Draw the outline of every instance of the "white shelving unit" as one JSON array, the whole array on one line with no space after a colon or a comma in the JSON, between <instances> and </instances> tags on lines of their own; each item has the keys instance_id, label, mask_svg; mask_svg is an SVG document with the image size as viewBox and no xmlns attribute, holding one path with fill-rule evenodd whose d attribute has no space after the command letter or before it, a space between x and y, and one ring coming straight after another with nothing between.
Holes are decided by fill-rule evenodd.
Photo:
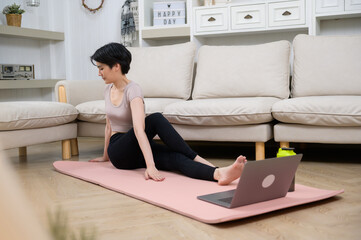
<instances>
[{"instance_id":1,"label":"white shelving unit","mask_svg":"<svg viewBox=\"0 0 361 240\"><path fill-rule=\"evenodd\" d=\"M190 29L192 15L191 17L192 2L192 0L186 0L185 9L186 7L186 19L185 24L180 25L158 26L153 26L153 2L162 2L161 0L139 0L139 30L140 28L139 35L140 40L138 44L142 47L163 45L164 44L168 44L186 42L190 41L191 30ZM172 2L172 0L167 1L162 1L165 2Z\"/></svg>"},{"instance_id":2,"label":"white shelving unit","mask_svg":"<svg viewBox=\"0 0 361 240\"><path fill-rule=\"evenodd\" d=\"M234 0L228 4L222 4L211 6L203 6L204 0L186 0L186 24L177 26L153 27L153 3L162 0L139 0L139 23L140 21L139 44L141 47L165 45L193 41L199 46L207 44L212 45L233 44L243 44L244 35L248 40L250 35L261 34L266 35L279 32L283 33L281 37L290 32L291 34L289 39L293 38L296 33L311 33L313 25L311 20L312 6L311 4L312 0ZM264 42L268 41L266 36ZM271 36L271 41L275 38Z\"/></svg>"},{"instance_id":3,"label":"white shelving unit","mask_svg":"<svg viewBox=\"0 0 361 240\"><path fill-rule=\"evenodd\" d=\"M10 47L3 48L1 59L1 63L6 64L24 64L23 54L25 53L17 48L24 46L24 51L34 55L35 67L35 79L31 80L0 80L0 101L11 99L18 100L52 100L53 88L57 82L65 77L64 41L65 37L63 32L51 31L27 28L16 27L4 25L0 25L0 45L5 44ZM29 58L25 61L32 61Z\"/></svg>"},{"instance_id":4,"label":"white shelving unit","mask_svg":"<svg viewBox=\"0 0 361 240\"><path fill-rule=\"evenodd\" d=\"M333 20L348 19L352 19L356 22L358 22L358 26L361 26L361 0L319 0L315 2L313 16L314 14L314 35L319 35L321 32L321 21Z\"/></svg>"},{"instance_id":5,"label":"white shelving unit","mask_svg":"<svg viewBox=\"0 0 361 240\"><path fill-rule=\"evenodd\" d=\"M203 6L204 0L186 0L186 25L167 27L156 27L152 26L153 17L152 13L153 9L153 3L160 0L139 0L140 22L139 44L141 47L165 45L192 41L196 43L199 47L203 45L233 45L254 44L285 39L291 41L299 33L314 35L321 35L322 21L337 19L353 19L354 23L347 23L343 25L361 25L361 0L243 0L233 0L227 4L211 6ZM337 34L337 24L327 24L327 28L334 28ZM173 1L171 0L165 0L162 2ZM339 24L342 28L343 24Z\"/></svg>"}]
</instances>

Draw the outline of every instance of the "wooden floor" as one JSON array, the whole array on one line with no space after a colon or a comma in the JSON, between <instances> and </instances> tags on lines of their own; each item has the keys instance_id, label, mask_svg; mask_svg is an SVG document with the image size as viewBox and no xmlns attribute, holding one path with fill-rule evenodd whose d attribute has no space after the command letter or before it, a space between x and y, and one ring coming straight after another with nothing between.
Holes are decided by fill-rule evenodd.
<instances>
[{"instance_id":1,"label":"wooden floor","mask_svg":"<svg viewBox=\"0 0 361 240\"><path fill-rule=\"evenodd\" d=\"M52 162L61 159L61 147L59 142L28 147L28 156L26 160L19 159L17 148L6 151L12 165L20 179L25 191L43 225L47 226L47 212L53 212L60 207L68 216L70 225L74 231L78 231L82 228L90 229L95 228L97 232L97 239L111 240L116 239L154 239L158 240L181 239L329 239L361 239L361 146L333 145L295 145L298 152L304 153L304 158L298 170L296 177L296 182L305 185L328 189L345 189L345 193L332 199L279 211L245 219L217 225L208 225L158 207L77 179L60 174L53 169ZM219 166L229 165L238 154L246 154L249 159L254 159L253 147L247 144L203 143L189 143L197 152ZM102 154L103 140L83 138L79 140L80 156L72 159L78 161L86 161ZM266 152L268 157L276 155L277 144L267 144Z\"/></svg>"}]
</instances>

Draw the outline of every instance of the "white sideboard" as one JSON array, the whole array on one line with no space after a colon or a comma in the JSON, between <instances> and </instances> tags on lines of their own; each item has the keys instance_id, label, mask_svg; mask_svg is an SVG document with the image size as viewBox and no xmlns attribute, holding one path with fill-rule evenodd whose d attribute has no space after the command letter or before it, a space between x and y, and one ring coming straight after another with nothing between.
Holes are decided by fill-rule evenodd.
<instances>
[{"instance_id":1,"label":"white sideboard","mask_svg":"<svg viewBox=\"0 0 361 240\"><path fill-rule=\"evenodd\" d=\"M244 1L240 3L234 3L223 6L201 7L197 7L193 9L193 15L194 19L193 24L193 35L197 36L208 35L208 36L221 34L224 35L240 33L247 33L263 31L279 31L298 29L309 29L309 21L306 21L305 0L292 0L290 1Z\"/></svg>"},{"instance_id":2,"label":"white sideboard","mask_svg":"<svg viewBox=\"0 0 361 240\"><path fill-rule=\"evenodd\" d=\"M186 0L186 23L183 25L165 26L152 26L152 13L153 3L160 0L139 0L139 16L140 28L139 35L140 39L139 46L155 46L193 41L199 46L206 44L213 45L245 44L258 43L283 39L292 40L294 36L300 33L315 35L323 34L322 31L323 22L331 22L324 25L329 29L336 25L334 34L343 34L342 28L343 23L338 22L334 25L334 21L341 19L347 19L345 25L355 27L356 31L361 33L361 0L243 0L221 1L230 3L211 6L203 6L205 0ZM337 28L341 28L340 32Z\"/></svg>"}]
</instances>

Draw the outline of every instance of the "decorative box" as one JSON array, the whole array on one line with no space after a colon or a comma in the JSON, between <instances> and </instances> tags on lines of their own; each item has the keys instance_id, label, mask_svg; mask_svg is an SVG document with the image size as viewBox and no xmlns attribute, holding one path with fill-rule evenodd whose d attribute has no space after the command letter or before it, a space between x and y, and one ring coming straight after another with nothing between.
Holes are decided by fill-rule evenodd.
<instances>
[{"instance_id":1,"label":"decorative box","mask_svg":"<svg viewBox=\"0 0 361 240\"><path fill-rule=\"evenodd\" d=\"M187 2L183 1L170 1L168 2L154 2L153 5L153 25L156 26L177 25L185 24L186 12L185 7Z\"/></svg>"}]
</instances>

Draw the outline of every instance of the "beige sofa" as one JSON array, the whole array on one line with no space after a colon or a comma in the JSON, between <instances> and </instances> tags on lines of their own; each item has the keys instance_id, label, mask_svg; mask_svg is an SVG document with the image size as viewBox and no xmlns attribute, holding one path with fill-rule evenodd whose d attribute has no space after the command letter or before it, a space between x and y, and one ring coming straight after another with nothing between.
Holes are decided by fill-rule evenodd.
<instances>
[{"instance_id":1,"label":"beige sofa","mask_svg":"<svg viewBox=\"0 0 361 240\"><path fill-rule=\"evenodd\" d=\"M145 96L146 113L162 112L186 140L207 141L255 142L256 150L256 159L263 159L265 155L265 143L273 137L283 147L288 147L291 142L361 144L361 36L316 36L298 35L293 41L294 53L292 85L289 84L290 68L290 43L286 41L250 46L203 46L199 49L196 73L193 78L193 63L195 56L195 46L191 43L169 46L142 48L130 48L133 55L133 60L128 77L141 85ZM103 137L105 119L103 94L104 84L101 79L96 81L60 81L56 87L59 98L75 106L79 112L78 121L78 136Z\"/></svg>"},{"instance_id":2,"label":"beige sofa","mask_svg":"<svg viewBox=\"0 0 361 240\"><path fill-rule=\"evenodd\" d=\"M19 148L19 154L22 156L26 156L26 147L32 145L62 140L62 159L70 159L72 155L78 155L77 146L74 145L71 149L71 143L76 144L77 132L77 123L73 122L77 118L78 113L74 106L66 103L39 101L20 101L16 102L0 102L0 142L3 149ZM70 152L72 148L74 152Z\"/></svg>"},{"instance_id":3,"label":"beige sofa","mask_svg":"<svg viewBox=\"0 0 361 240\"><path fill-rule=\"evenodd\" d=\"M290 43L286 41L281 41L266 44L250 46L220 46L216 47L204 46L199 49L196 78L193 78L193 71L196 49L194 43L189 43L158 47L140 48L129 48L132 53L133 59L128 77L141 85L145 98L146 113L162 112L186 140L209 141L254 142L256 147L256 159L263 159L265 155L265 143L273 137L273 119L271 109L273 104L289 97L289 69ZM95 137L104 137L105 118L103 94L104 82L100 79L95 81L59 81L56 87L57 98L61 101L74 105L79 112L78 121L78 136Z\"/></svg>"},{"instance_id":4,"label":"beige sofa","mask_svg":"<svg viewBox=\"0 0 361 240\"><path fill-rule=\"evenodd\" d=\"M293 42L294 54L293 74L291 98L275 103L272 108L273 117L280 122L274 126L275 141L281 142L281 146L287 147L290 142L322 143L349 144L361 144L361 36L317 36L297 35Z\"/></svg>"}]
</instances>

